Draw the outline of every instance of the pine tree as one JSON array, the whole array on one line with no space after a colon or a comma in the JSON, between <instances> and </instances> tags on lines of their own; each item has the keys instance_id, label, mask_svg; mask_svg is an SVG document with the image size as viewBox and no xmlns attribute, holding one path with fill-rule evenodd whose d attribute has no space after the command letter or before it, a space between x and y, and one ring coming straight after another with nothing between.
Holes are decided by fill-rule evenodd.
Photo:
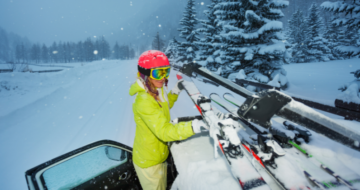
<instances>
[{"instance_id":1,"label":"pine tree","mask_svg":"<svg viewBox=\"0 0 360 190\"><path fill-rule=\"evenodd\" d=\"M75 56L76 60L82 62L85 60L85 55L83 54L85 54L84 50L84 46L82 41L79 41L76 45Z\"/></svg>"},{"instance_id":2,"label":"pine tree","mask_svg":"<svg viewBox=\"0 0 360 190\"><path fill-rule=\"evenodd\" d=\"M169 43L165 52L165 54L168 58L170 62L170 63L174 64L176 59L177 59L178 55L178 47L179 43L176 39L175 36L173 39L169 41Z\"/></svg>"},{"instance_id":3,"label":"pine tree","mask_svg":"<svg viewBox=\"0 0 360 190\"><path fill-rule=\"evenodd\" d=\"M356 56L356 52L358 51L357 44L358 46L357 41L359 38L359 36L355 28L351 28L347 27L345 29L340 31L337 38L338 40L338 46L334 47L334 51L339 54L344 58L350 59L351 57Z\"/></svg>"},{"instance_id":4,"label":"pine tree","mask_svg":"<svg viewBox=\"0 0 360 190\"><path fill-rule=\"evenodd\" d=\"M158 34L156 34L152 43L152 49L155 50L163 51L165 46L164 40L162 39L161 38L159 34L159 32L156 33Z\"/></svg>"},{"instance_id":5,"label":"pine tree","mask_svg":"<svg viewBox=\"0 0 360 190\"><path fill-rule=\"evenodd\" d=\"M353 0L351 1L339 1L331 2L327 1L321 4L322 9L334 13L337 17L337 19L333 20L332 23L339 26L344 26L349 30L345 32L359 31L358 32L357 36L359 36L360 22L360 0ZM358 42L351 45L344 45L340 43L344 43L342 42L339 43L342 45L335 47L336 51L337 51L349 57L356 57L354 56L360 57L360 42L359 37L353 42ZM351 37L346 37L349 38Z\"/></svg>"},{"instance_id":6,"label":"pine tree","mask_svg":"<svg viewBox=\"0 0 360 190\"><path fill-rule=\"evenodd\" d=\"M249 78L263 83L267 83L278 75L280 86L284 88L287 86L286 72L281 66L284 62L284 56L286 51L285 44L281 41L284 39L281 33L282 29L282 22L277 21L284 16L280 9L288 7L288 1L282 0L261 0L257 1L247 0L241 0L237 1L229 0L225 0L215 6L218 23L223 26L223 30L220 34L223 44L221 50L214 53L219 55L217 59L221 59L222 66L221 75L226 77L231 73L237 72L243 68Z\"/></svg>"},{"instance_id":7,"label":"pine tree","mask_svg":"<svg viewBox=\"0 0 360 190\"><path fill-rule=\"evenodd\" d=\"M98 54L98 59L108 59L110 55L110 46L109 44L105 39L103 35L98 42L98 48L97 46Z\"/></svg>"},{"instance_id":8,"label":"pine tree","mask_svg":"<svg viewBox=\"0 0 360 190\"><path fill-rule=\"evenodd\" d=\"M120 59L120 45L119 47L118 42L116 42L113 48L113 54L115 59Z\"/></svg>"},{"instance_id":9,"label":"pine tree","mask_svg":"<svg viewBox=\"0 0 360 190\"><path fill-rule=\"evenodd\" d=\"M127 45L123 45L121 46L120 47L120 59L125 60L129 59L129 46Z\"/></svg>"},{"instance_id":10,"label":"pine tree","mask_svg":"<svg viewBox=\"0 0 360 190\"><path fill-rule=\"evenodd\" d=\"M58 61L58 47L56 42L53 42L52 46L50 48L50 58L52 61L53 62L57 63Z\"/></svg>"},{"instance_id":11,"label":"pine tree","mask_svg":"<svg viewBox=\"0 0 360 190\"><path fill-rule=\"evenodd\" d=\"M33 60L35 63L39 63L41 58L41 52L40 45L38 44L33 44L33 47L32 45L30 52L32 62Z\"/></svg>"},{"instance_id":12,"label":"pine tree","mask_svg":"<svg viewBox=\"0 0 360 190\"><path fill-rule=\"evenodd\" d=\"M215 34L214 38L221 40L221 43L215 44L215 50L212 56L213 60L209 60L209 62L213 62L213 64L208 66L209 69L213 71L219 71L219 67L224 67L224 71L229 71L227 72L220 72L220 74L226 77L231 71L226 68L234 63L236 63L238 67L240 64L240 54L234 49L243 47L244 43L240 39L239 37L231 37L230 38L231 34L235 34L242 30L242 23L245 22L245 11L249 6L244 0L244 5L242 0L222 0L215 5L214 9L214 13L216 17L215 21L216 25L221 31L219 34ZM235 71L238 68L234 68Z\"/></svg>"},{"instance_id":13,"label":"pine tree","mask_svg":"<svg viewBox=\"0 0 360 190\"><path fill-rule=\"evenodd\" d=\"M48 63L49 61L49 50L45 44L43 44L41 51L41 58L43 62Z\"/></svg>"},{"instance_id":14,"label":"pine tree","mask_svg":"<svg viewBox=\"0 0 360 190\"><path fill-rule=\"evenodd\" d=\"M132 48L130 48L129 53L129 59L134 59L135 57L135 50Z\"/></svg>"},{"instance_id":15,"label":"pine tree","mask_svg":"<svg viewBox=\"0 0 360 190\"><path fill-rule=\"evenodd\" d=\"M21 49L20 45L16 45L15 52L15 59L18 60L16 61L20 63L21 59Z\"/></svg>"},{"instance_id":16,"label":"pine tree","mask_svg":"<svg viewBox=\"0 0 360 190\"><path fill-rule=\"evenodd\" d=\"M323 35L323 39L324 37L327 41L327 45L331 51L332 54L335 59L343 59L343 55L337 51L335 47L339 46L339 35L344 32L340 26L332 22L338 18L335 17L333 17L328 21L327 26Z\"/></svg>"},{"instance_id":17,"label":"pine tree","mask_svg":"<svg viewBox=\"0 0 360 190\"><path fill-rule=\"evenodd\" d=\"M100 47L100 41L98 40L96 40L94 44L94 60L99 60L100 58L100 54L99 56L100 49L99 51Z\"/></svg>"},{"instance_id":18,"label":"pine tree","mask_svg":"<svg viewBox=\"0 0 360 190\"><path fill-rule=\"evenodd\" d=\"M63 47L63 59L65 63L70 62L71 56L71 48L69 42L64 43L66 42L64 42Z\"/></svg>"},{"instance_id":19,"label":"pine tree","mask_svg":"<svg viewBox=\"0 0 360 190\"><path fill-rule=\"evenodd\" d=\"M0 29L0 61L1 59L6 61L9 60L10 56L9 51L10 47L9 49L9 42L7 32L1 28Z\"/></svg>"},{"instance_id":20,"label":"pine tree","mask_svg":"<svg viewBox=\"0 0 360 190\"><path fill-rule=\"evenodd\" d=\"M320 32L322 29L323 25L322 18L321 20L319 9L315 3L313 3L310 8L309 11L309 15L307 19L307 26L308 26L306 46L306 62L330 61L328 60L333 59L334 59L332 56L331 51L324 43L324 39L320 36Z\"/></svg>"},{"instance_id":21,"label":"pine tree","mask_svg":"<svg viewBox=\"0 0 360 190\"><path fill-rule=\"evenodd\" d=\"M291 49L291 53L292 57L291 60L296 63L305 62L306 56L304 52L305 48L304 44L306 40L307 26L302 12L298 9L292 16L290 20L289 21L289 30L288 32L289 42L294 45Z\"/></svg>"},{"instance_id":22,"label":"pine tree","mask_svg":"<svg viewBox=\"0 0 360 190\"><path fill-rule=\"evenodd\" d=\"M85 61L89 62L95 60L95 56L94 52L95 50L94 45L90 38L87 38L87 41L86 39L83 45L84 51L84 53Z\"/></svg>"},{"instance_id":23,"label":"pine tree","mask_svg":"<svg viewBox=\"0 0 360 190\"><path fill-rule=\"evenodd\" d=\"M179 56L176 62L189 63L193 63L195 60L196 56L195 51L199 50L198 49L195 43L195 42L199 40L195 26L196 26L198 22L196 18L195 4L195 0L188 0L183 16L179 24L183 27L177 30L180 31L180 37L184 39L186 41L180 42L180 43L178 47L178 54Z\"/></svg>"},{"instance_id":24,"label":"pine tree","mask_svg":"<svg viewBox=\"0 0 360 190\"><path fill-rule=\"evenodd\" d=\"M64 57L65 53L65 49L63 43L60 41L58 44L58 48L57 52L58 51L56 55L58 56L58 61L61 62L65 62Z\"/></svg>"},{"instance_id":25,"label":"pine tree","mask_svg":"<svg viewBox=\"0 0 360 190\"><path fill-rule=\"evenodd\" d=\"M346 27L351 28L360 29L360 15L359 17L360 9L360 0L353 0L351 1L339 1L331 2L327 1L322 3L321 5L322 9L333 13L340 16L333 22L338 24L348 26Z\"/></svg>"},{"instance_id":26,"label":"pine tree","mask_svg":"<svg viewBox=\"0 0 360 190\"><path fill-rule=\"evenodd\" d=\"M218 27L216 21L215 23L216 18L215 11L214 7L219 3L219 0L211 0L211 4L207 6L208 10L204 11L205 15L207 16L207 20L199 20L202 26L202 28L198 29L198 33L203 35L205 37L201 39L200 39L198 43L200 50L199 57L199 61L205 61L204 63L208 69L213 70L215 70L218 64L216 63L213 55L217 48L220 42L220 38L218 38L218 36L221 30L221 27Z\"/></svg>"}]
</instances>

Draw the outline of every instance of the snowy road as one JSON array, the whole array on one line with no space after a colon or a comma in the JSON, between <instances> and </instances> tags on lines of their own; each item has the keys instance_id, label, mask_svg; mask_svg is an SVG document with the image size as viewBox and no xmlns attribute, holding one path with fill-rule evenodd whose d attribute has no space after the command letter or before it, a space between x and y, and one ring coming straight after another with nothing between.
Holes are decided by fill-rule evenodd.
<instances>
[{"instance_id":1,"label":"snowy road","mask_svg":"<svg viewBox=\"0 0 360 190\"><path fill-rule=\"evenodd\" d=\"M89 68L75 68L76 75L72 76L73 80L69 81L66 88L61 86L51 93L7 115L0 117L0 177L1 189L12 189L16 190L23 189L27 189L24 172L28 169L67 152L98 140L107 139L114 140L130 146L132 146L135 132L135 125L132 114L132 105L133 97L128 96L128 91L130 84L135 80L136 74L136 60L131 61L125 61L120 64L114 61L107 64L90 65L87 67L95 67L97 71L89 72ZM17 98L26 98L26 96L20 96Z\"/></svg>"}]
</instances>

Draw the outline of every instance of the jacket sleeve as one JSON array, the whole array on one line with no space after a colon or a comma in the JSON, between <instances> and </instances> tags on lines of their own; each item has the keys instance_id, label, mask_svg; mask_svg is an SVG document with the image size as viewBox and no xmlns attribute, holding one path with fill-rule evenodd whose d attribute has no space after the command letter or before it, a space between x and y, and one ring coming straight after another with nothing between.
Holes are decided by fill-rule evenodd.
<instances>
[{"instance_id":1,"label":"jacket sleeve","mask_svg":"<svg viewBox=\"0 0 360 190\"><path fill-rule=\"evenodd\" d=\"M162 110L158 105L151 101L141 98L137 98L134 106L134 110L138 113L141 119L157 138L164 142L182 140L186 139L194 134L192 127L192 122L182 122L178 124L173 125L172 123L168 122Z\"/></svg>"},{"instance_id":2,"label":"jacket sleeve","mask_svg":"<svg viewBox=\"0 0 360 190\"><path fill-rule=\"evenodd\" d=\"M177 100L179 95L175 94L172 94L171 91L170 91L167 96L168 96L169 106L170 104L170 110L172 108L174 104Z\"/></svg>"}]
</instances>

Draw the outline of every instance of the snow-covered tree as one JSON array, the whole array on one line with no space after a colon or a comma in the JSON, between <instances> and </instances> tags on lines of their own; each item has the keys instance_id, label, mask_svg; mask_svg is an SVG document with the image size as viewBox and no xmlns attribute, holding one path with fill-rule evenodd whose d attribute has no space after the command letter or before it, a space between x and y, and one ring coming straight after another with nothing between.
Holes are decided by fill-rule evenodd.
<instances>
[{"instance_id":1,"label":"snow-covered tree","mask_svg":"<svg viewBox=\"0 0 360 190\"><path fill-rule=\"evenodd\" d=\"M298 9L292 16L288 22L289 24L288 37L290 38L288 39L289 43L293 44L291 49L291 53L292 59L291 57L292 62L298 63L300 62L304 62L306 58L306 56L304 52L305 48L304 44L306 40L307 27L305 19L303 15L303 12Z\"/></svg>"},{"instance_id":2,"label":"snow-covered tree","mask_svg":"<svg viewBox=\"0 0 360 190\"><path fill-rule=\"evenodd\" d=\"M360 91L360 69L350 73L355 75L354 76L356 79L340 87L339 90L343 92L342 93L338 95L337 99L341 100L344 102L350 103L352 102L358 104L360 104L360 99L359 95Z\"/></svg>"},{"instance_id":3,"label":"snow-covered tree","mask_svg":"<svg viewBox=\"0 0 360 190\"><path fill-rule=\"evenodd\" d=\"M53 62L57 62L57 44L56 42L52 42L54 43L49 47L50 55L50 61Z\"/></svg>"},{"instance_id":4,"label":"snow-covered tree","mask_svg":"<svg viewBox=\"0 0 360 190\"><path fill-rule=\"evenodd\" d=\"M33 47L32 45L30 52L32 62L33 60L35 63L39 63L41 56L40 58L41 54L40 45L38 44L33 44Z\"/></svg>"},{"instance_id":5,"label":"snow-covered tree","mask_svg":"<svg viewBox=\"0 0 360 190\"><path fill-rule=\"evenodd\" d=\"M209 65L209 69L217 72L221 71L220 75L227 77L228 74L232 72L237 70L238 68L234 68L229 70L229 67L234 66L234 62L239 68L241 58L239 52L236 50L244 46L244 42L237 36L232 35L237 34L242 30L243 25L241 24L245 22L245 10L250 6L247 4L242 4L242 0L237 0L233 1L229 0L222 0L215 5L214 9L214 13L216 16L215 22L217 27L218 27L222 30L219 34L215 34L214 37L221 40L221 43L215 43L215 50L212 57L208 58L213 59L208 62L214 62L213 66ZM224 67L224 69L219 69L219 67Z\"/></svg>"},{"instance_id":6,"label":"snow-covered tree","mask_svg":"<svg viewBox=\"0 0 360 190\"><path fill-rule=\"evenodd\" d=\"M337 53L341 54L344 58L350 58L357 55L356 52L358 52L358 47L360 44L358 44L357 40L359 40L359 36L358 33L355 28L351 28L347 27L346 28L340 31L338 35L338 46L334 47L334 51Z\"/></svg>"},{"instance_id":7,"label":"snow-covered tree","mask_svg":"<svg viewBox=\"0 0 360 190\"><path fill-rule=\"evenodd\" d=\"M343 56L337 51L336 51L335 47L339 46L339 36L342 36L342 32L343 34L344 32L340 26L332 22L336 19L337 19L336 17L332 17L328 22L328 23L326 26L325 33L324 31L323 38L325 38L327 40L327 44L326 44L330 49L332 54L335 59L343 59Z\"/></svg>"},{"instance_id":8,"label":"snow-covered tree","mask_svg":"<svg viewBox=\"0 0 360 190\"><path fill-rule=\"evenodd\" d=\"M152 45L152 49L155 50L163 51L165 46L164 40L162 39L161 38L159 34L159 32L157 32L157 33L153 40Z\"/></svg>"},{"instance_id":9,"label":"snow-covered tree","mask_svg":"<svg viewBox=\"0 0 360 190\"><path fill-rule=\"evenodd\" d=\"M57 54L59 63L60 62L65 62L64 57L66 48L65 50L65 48L63 42L60 41L58 45L58 49Z\"/></svg>"},{"instance_id":10,"label":"snow-covered tree","mask_svg":"<svg viewBox=\"0 0 360 190\"><path fill-rule=\"evenodd\" d=\"M327 1L321 4L321 6L324 10L329 11L333 13L338 16L332 23L336 25L343 26L347 27L350 31L357 31L359 36L360 24L360 0L352 0L350 1L339 1L331 2ZM356 56L360 57L360 41L359 37L356 40L354 40L358 42L352 45L342 45L335 47L336 50L345 54L351 57Z\"/></svg>"},{"instance_id":11,"label":"snow-covered tree","mask_svg":"<svg viewBox=\"0 0 360 190\"><path fill-rule=\"evenodd\" d=\"M279 74L279 82L281 87L287 87L286 71L281 66L284 62L284 56L286 51L285 44L281 41L285 38L281 35L282 27L282 22L278 21L283 15L281 9L288 6L288 1L282 0L261 0L257 1L249 0L241 0L237 1L229 0L225 0L215 6L217 18L217 23L223 27L223 30L220 34L223 44L220 51L215 51L223 64L221 75L227 77L228 74L244 69L248 77L262 83L267 83Z\"/></svg>"},{"instance_id":12,"label":"snow-covered tree","mask_svg":"<svg viewBox=\"0 0 360 190\"><path fill-rule=\"evenodd\" d=\"M124 45L120 46L120 59L122 60L129 59L130 57L130 50L128 45Z\"/></svg>"},{"instance_id":13,"label":"snow-covered tree","mask_svg":"<svg viewBox=\"0 0 360 190\"><path fill-rule=\"evenodd\" d=\"M314 2L310 7L309 11L309 15L307 19L307 26L308 28L307 35L305 59L305 62L329 61L330 59L334 59L332 56L331 51L326 45L324 42L325 40L321 36L321 32L323 25L322 19L320 16L320 12L318 7Z\"/></svg>"},{"instance_id":14,"label":"snow-covered tree","mask_svg":"<svg viewBox=\"0 0 360 190\"><path fill-rule=\"evenodd\" d=\"M120 59L120 45L119 47L118 42L116 42L113 48L113 57L116 59Z\"/></svg>"},{"instance_id":15,"label":"snow-covered tree","mask_svg":"<svg viewBox=\"0 0 360 190\"><path fill-rule=\"evenodd\" d=\"M111 53L110 49L110 45L109 44L104 37L105 36L101 36L101 38L97 41L98 43L98 48L97 46L98 54L98 59L105 59L103 58L107 59L109 58Z\"/></svg>"},{"instance_id":16,"label":"snow-covered tree","mask_svg":"<svg viewBox=\"0 0 360 190\"><path fill-rule=\"evenodd\" d=\"M90 38L87 38L83 44L84 49L84 53L85 61L89 62L94 60L95 59L94 50L95 50L94 45Z\"/></svg>"},{"instance_id":17,"label":"snow-covered tree","mask_svg":"<svg viewBox=\"0 0 360 190\"><path fill-rule=\"evenodd\" d=\"M10 49L9 46L9 42L7 32L1 28L0 29L0 60L3 60L8 61L10 57L9 56L9 52L10 54L9 49Z\"/></svg>"},{"instance_id":18,"label":"snow-covered tree","mask_svg":"<svg viewBox=\"0 0 360 190\"><path fill-rule=\"evenodd\" d=\"M357 70L353 72L350 73L355 75L353 76L357 79L360 79L360 69Z\"/></svg>"},{"instance_id":19,"label":"snow-covered tree","mask_svg":"<svg viewBox=\"0 0 360 190\"><path fill-rule=\"evenodd\" d=\"M129 59L134 59L135 57L135 50L132 48L130 48L129 51Z\"/></svg>"},{"instance_id":20,"label":"snow-covered tree","mask_svg":"<svg viewBox=\"0 0 360 190\"><path fill-rule=\"evenodd\" d=\"M41 57L42 61L46 63L49 62L49 50L45 44L44 43L41 49Z\"/></svg>"},{"instance_id":21,"label":"snow-covered tree","mask_svg":"<svg viewBox=\"0 0 360 190\"><path fill-rule=\"evenodd\" d=\"M67 42L63 44L63 51L64 49L63 56L64 62L70 62L72 58L72 54L71 56L72 51L71 46L69 42Z\"/></svg>"},{"instance_id":22,"label":"snow-covered tree","mask_svg":"<svg viewBox=\"0 0 360 190\"><path fill-rule=\"evenodd\" d=\"M76 45L76 49L75 53L77 61L80 61L81 62L85 60L85 55L84 46L82 41L79 41Z\"/></svg>"},{"instance_id":23,"label":"snow-covered tree","mask_svg":"<svg viewBox=\"0 0 360 190\"><path fill-rule=\"evenodd\" d=\"M195 4L195 0L188 0L183 16L179 24L183 27L177 30L180 31L180 37L184 39L186 41L180 42L180 43L178 47L178 58L175 62L181 62L187 64L187 63L191 63L195 61L196 55L195 53L198 49L195 42L199 40L200 39L196 36L198 35L195 27L196 26L198 22L196 18Z\"/></svg>"},{"instance_id":24,"label":"snow-covered tree","mask_svg":"<svg viewBox=\"0 0 360 190\"><path fill-rule=\"evenodd\" d=\"M21 43L21 44L16 46L15 56L18 62L20 63L20 62L24 63L26 61L27 57L27 52L26 54L27 49L24 44L25 43Z\"/></svg>"},{"instance_id":25,"label":"snow-covered tree","mask_svg":"<svg viewBox=\"0 0 360 190\"><path fill-rule=\"evenodd\" d=\"M218 46L220 42L220 38L218 36L222 28L217 26L216 21L215 23L216 18L215 11L214 7L221 1L219 0L211 0L211 4L206 6L209 8L203 12L207 16L207 20L199 20L200 24L203 26L196 31L200 32L198 33L204 35L202 36L204 37L199 40L198 44L200 48L199 59L199 61L204 62L204 65L211 70L215 70L218 66L219 64L215 62L214 56L213 55Z\"/></svg>"},{"instance_id":26,"label":"snow-covered tree","mask_svg":"<svg viewBox=\"0 0 360 190\"><path fill-rule=\"evenodd\" d=\"M170 62L170 63L174 64L174 63L178 56L178 47L179 43L176 39L175 37L171 40L170 40L165 52L165 54L168 58Z\"/></svg>"}]
</instances>

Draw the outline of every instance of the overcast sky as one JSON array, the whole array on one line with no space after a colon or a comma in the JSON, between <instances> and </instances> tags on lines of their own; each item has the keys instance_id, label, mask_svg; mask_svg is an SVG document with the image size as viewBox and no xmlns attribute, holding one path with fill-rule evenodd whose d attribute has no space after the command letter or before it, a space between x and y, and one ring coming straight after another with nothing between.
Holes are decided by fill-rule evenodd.
<instances>
[{"instance_id":1,"label":"overcast sky","mask_svg":"<svg viewBox=\"0 0 360 190\"><path fill-rule=\"evenodd\" d=\"M118 34L125 31L128 31L136 26L151 13L165 3L177 0L134 0L130 1L126 0L0 0L0 27L9 32L13 32L22 36L28 37L30 41L37 43L45 43L49 45L54 41L76 41L83 40L90 36L103 35L108 36Z\"/></svg>"}]
</instances>

